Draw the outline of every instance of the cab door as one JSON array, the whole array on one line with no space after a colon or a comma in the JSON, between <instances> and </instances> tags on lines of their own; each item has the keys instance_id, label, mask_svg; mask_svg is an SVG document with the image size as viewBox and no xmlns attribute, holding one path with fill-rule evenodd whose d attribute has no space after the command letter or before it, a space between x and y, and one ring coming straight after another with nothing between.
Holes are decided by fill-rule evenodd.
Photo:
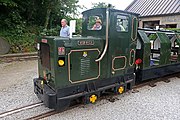
<instances>
[{"instance_id":1,"label":"cab door","mask_svg":"<svg viewBox=\"0 0 180 120\"><path fill-rule=\"evenodd\" d=\"M115 13L111 14L111 20L110 25L111 23L109 38L109 55L112 57L109 57L109 62L111 62L111 70L110 68L111 77L113 76L117 76L126 74L128 72L133 72L133 69L129 69L131 65L132 66L133 66L135 57L135 44L134 47L131 47L132 40L131 29L132 26L131 21L132 23L131 15L124 12L119 12L119 11L117 12L113 12Z\"/></svg>"}]
</instances>

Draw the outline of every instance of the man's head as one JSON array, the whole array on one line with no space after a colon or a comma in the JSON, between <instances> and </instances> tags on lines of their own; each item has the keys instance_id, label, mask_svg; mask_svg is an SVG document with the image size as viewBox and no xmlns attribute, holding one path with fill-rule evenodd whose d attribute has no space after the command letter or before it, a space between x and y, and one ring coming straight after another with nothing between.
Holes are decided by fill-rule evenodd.
<instances>
[{"instance_id":1,"label":"man's head","mask_svg":"<svg viewBox=\"0 0 180 120\"><path fill-rule=\"evenodd\" d=\"M101 20L100 19L96 19L96 23L98 24L102 24Z\"/></svg>"},{"instance_id":2,"label":"man's head","mask_svg":"<svg viewBox=\"0 0 180 120\"><path fill-rule=\"evenodd\" d=\"M61 22L62 27L65 27L67 24L67 20L66 19L62 19Z\"/></svg>"}]
</instances>

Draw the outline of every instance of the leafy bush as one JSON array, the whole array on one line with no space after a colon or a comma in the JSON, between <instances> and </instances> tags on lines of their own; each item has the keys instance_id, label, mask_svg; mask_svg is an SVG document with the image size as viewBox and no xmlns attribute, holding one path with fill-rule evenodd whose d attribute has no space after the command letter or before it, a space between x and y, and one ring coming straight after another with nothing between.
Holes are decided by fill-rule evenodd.
<instances>
[{"instance_id":1,"label":"leafy bush","mask_svg":"<svg viewBox=\"0 0 180 120\"><path fill-rule=\"evenodd\" d=\"M67 15L70 14L77 13L77 8L81 7L77 4L79 0L72 0L68 1L62 0L58 0L54 1L50 0L35 0L31 1L27 0L22 1L20 0L1 0L0 3L0 37L4 38L9 42L11 46L10 51L11 53L24 52L28 52L35 51L34 47L35 43L34 38L39 35L59 35L60 26L54 27L55 26L60 24L60 20L63 18L68 18Z\"/></svg>"},{"instance_id":2,"label":"leafy bush","mask_svg":"<svg viewBox=\"0 0 180 120\"><path fill-rule=\"evenodd\" d=\"M167 30L171 30L176 32L180 32L180 28L166 28Z\"/></svg>"},{"instance_id":3,"label":"leafy bush","mask_svg":"<svg viewBox=\"0 0 180 120\"><path fill-rule=\"evenodd\" d=\"M150 40L156 40L157 39L157 35L155 34L151 34L148 36Z\"/></svg>"},{"instance_id":4,"label":"leafy bush","mask_svg":"<svg viewBox=\"0 0 180 120\"><path fill-rule=\"evenodd\" d=\"M11 46L10 49L10 53L28 52L36 51L35 50L35 43L34 38L35 40L36 35L35 33L31 33L26 31L25 33L24 28L21 27L23 26L18 26L17 24L17 28L13 30L6 31L2 31L0 32L0 36L4 38L8 41Z\"/></svg>"},{"instance_id":5,"label":"leafy bush","mask_svg":"<svg viewBox=\"0 0 180 120\"><path fill-rule=\"evenodd\" d=\"M39 34L41 35L52 36L59 36L59 32L61 28L62 27L58 26L57 27L49 29L44 29L40 30L43 31Z\"/></svg>"}]
</instances>

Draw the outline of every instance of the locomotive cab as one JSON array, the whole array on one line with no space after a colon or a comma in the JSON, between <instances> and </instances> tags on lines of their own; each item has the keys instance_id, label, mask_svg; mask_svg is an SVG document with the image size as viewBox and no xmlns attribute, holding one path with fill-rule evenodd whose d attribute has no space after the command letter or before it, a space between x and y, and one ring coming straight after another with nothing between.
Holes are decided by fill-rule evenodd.
<instances>
[{"instance_id":1,"label":"locomotive cab","mask_svg":"<svg viewBox=\"0 0 180 120\"><path fill-rule=\"evenodd\" d=\"M105 39L106 31L106 25L108 25L109 25L109 23L107 24L106 21L107 20L106 17L106 10L108 9L104 8L97 8L95 9L91 9L86 11L82 13L83 15L82 22L83 20L82 27L82 36L86 37L91 36L96 37L100 37ZM96 22L99 22L99 28L93 28L96 24Z\"/></svg>"},{"instance_id":2,"label":"locomotive cab","mask_svg":"<svg viewBox=\"0 0 180 120\"><path fill-rule=\"evenodd\" d=\"M95 36L102 39L104 42L103 49L101 49L101 53L99 57L99 58L103 58L102 61L108 62L107 67L108 69L106 78L107 77L113 77L117 75L118 76L121 74L130 73L134 73L135 53L136 49L137 33L138 18L138 14L132 13L127 12L119 10L107 8L98 8L89 10L83 12L82 36L87 37L91 36ZM94 24L97 19L101 19L101 25L102 25L101 29L96 30L92 29ZM102 60L97 59L100 61Z\"/></svg>"}]
</instances>

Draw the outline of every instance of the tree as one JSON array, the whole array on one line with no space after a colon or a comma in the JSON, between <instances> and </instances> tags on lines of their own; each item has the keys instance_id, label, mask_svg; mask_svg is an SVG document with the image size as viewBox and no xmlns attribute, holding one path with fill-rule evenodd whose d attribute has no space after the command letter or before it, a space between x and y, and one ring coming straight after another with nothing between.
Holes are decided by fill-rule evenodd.
<instances>
[{"instance_id":1,"label":"tree","mask_svg":"<svg viewBox=\"0 0 180 120\"><path fill-rule=\"evenodd\" d=\"M41 33L45 33L45 35L58 35L60 27L60 19L64 18L68 19L66 20L72 19L72 14L76 14L77 9L79 6L77 4L79 0L22 0L0 0L0 36L6 39L11 45L11 52L19 52L28 51L33 48L34 43L35 45L34 38L36 35L40 35ZM78 27L78 31L82 28Z\"/></svg>"},{"instance_id":2,"label":"tree","mask_svg":"<svg viewBox=\"0 0 180 120\"><path fill-rule=\"evenodd\" d=\"M16 25L16 24L19 25L22 23L29 25L29 26L34 25L40 26L44 26L44 28L48 28L49 24L54 20L63 18L69 14L75 14L79 6L77 5L78 1L78 0L35 0L30 0L32 1L26 0L0 0L0 13L1 21L0 19L1 24L0 26L4 26L9 27Z\"/></svg>"},{"instance_id":3,"label":"tree","mask_svg":"<svg viewBox=\"0 0 180 120\"><path fill-rule=\"evenodd\" d=\"M49 22L50 18L51 20L53 19L49 17L54 17L55 20L57 16L58 17L62 18L68 15L69 14L76 14L77 9L79 6L77 5L78 1L79 0L67 0L69 1L65 0L47 0L47 5L46 9L47 7L46 14L44 28L47 29Z\"/></svg>"},{"instance_id":4,"label":"tree","mask_svg":"<svg viewBox=\"0 0 180 120\"><path fill-rule=\"evenodd\" d=\"M110 7L111 8L115 8L115 6L110 5L112 4L107 4L104 2L101 2L97 3L92 3L93 7L92 5L92 8L106 8Z\"/></svg>"}]
</instances>

